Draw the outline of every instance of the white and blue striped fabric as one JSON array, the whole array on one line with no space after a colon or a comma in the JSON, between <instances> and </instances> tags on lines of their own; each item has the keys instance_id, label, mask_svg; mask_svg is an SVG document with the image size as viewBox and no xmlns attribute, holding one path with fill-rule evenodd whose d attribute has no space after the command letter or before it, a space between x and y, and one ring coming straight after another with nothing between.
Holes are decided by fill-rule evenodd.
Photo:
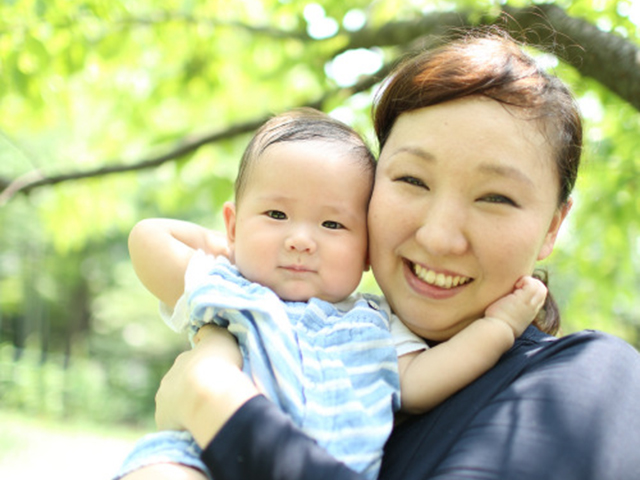
<instances>
[{"instance_id":1,"label":"white and blue striped fabric","mask_svg":"<svg viewBox=\"0 0 640 480\"><path fill-rule=\"evenodd\" d=\"M384 444L392 429L394 412L400 407L397 353L389 329L390 312L387 305L376 296L358 295L338 304L312 299L308 303L282 301L269 289L244 279L233 265L198 252L191 261L185 279L185 292L168 323L176 330L189 329L191 338L203 324L213 323L226 327L238 339L244 360L244 368L267 397L279 405L305 431L330 453L353 469L372 479L377 477Z\"/></svg>"}]
</instances>

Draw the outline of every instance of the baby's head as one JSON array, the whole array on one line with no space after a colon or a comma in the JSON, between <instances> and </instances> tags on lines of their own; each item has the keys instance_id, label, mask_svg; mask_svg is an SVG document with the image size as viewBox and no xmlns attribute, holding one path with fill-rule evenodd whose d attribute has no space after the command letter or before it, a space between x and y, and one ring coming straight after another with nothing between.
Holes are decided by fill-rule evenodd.
<instances>
[{"instance_id":1,"label":"baby's head","mask_svg":"<svg viewBox=\"0 0 640 480\"><path fill-rule=\"evenodd\" d=\"M374 157L360 136L348 126L316 110L306 108L292 111L274 117L259 129L249 144L242 158L235 187L235 203L229 202L224 205L224 216L232 259L240 271L247 279L269 287L285 301L307 301L311 296L334 302L344 299L356 288L367 265L367 208L373 185L375 165Z\"/></svg>"}]
</instances>

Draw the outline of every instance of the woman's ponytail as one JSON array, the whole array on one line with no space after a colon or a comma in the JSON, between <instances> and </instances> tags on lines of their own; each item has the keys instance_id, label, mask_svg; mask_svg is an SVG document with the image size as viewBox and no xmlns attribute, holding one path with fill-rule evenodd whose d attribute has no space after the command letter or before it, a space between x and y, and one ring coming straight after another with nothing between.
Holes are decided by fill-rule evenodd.
<instances>
[{"instance_id":1,"label":"woman's ponytail","mask_svg":"<svg viewBox=\"0 0 640 480\"><path fill-rule=\"evenodd\" d=\"M550 291L548 291L544 304L533 324L541 331L551 335L555 335L559 332L561 323L560 312L558 305L552 295ZM548 288L548 271L541 269L537 269L533 274L533 276L543 282Z\"/></svg>"}]
</instances>

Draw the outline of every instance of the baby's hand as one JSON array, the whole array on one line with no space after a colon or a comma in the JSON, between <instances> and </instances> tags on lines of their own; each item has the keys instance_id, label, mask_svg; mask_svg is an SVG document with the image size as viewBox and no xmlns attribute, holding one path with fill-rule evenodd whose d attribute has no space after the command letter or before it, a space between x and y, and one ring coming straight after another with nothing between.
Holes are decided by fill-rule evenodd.
<instances>
[{"instance_id":1,"label":"baby's hand","mask_svg":"<svg viewBox=\"0 0 640 480\"><path fill-rule=\"evenodd\" d=\"M495 318L504 322L510 326L513 330L515 337L519 337L532 322L544 304L547 293L547 289L543 282L530 276L526 276L519 279L516 283L514 291L496 301L487 308L485 313L487 317Z\"/></svg>"}]
</instances>

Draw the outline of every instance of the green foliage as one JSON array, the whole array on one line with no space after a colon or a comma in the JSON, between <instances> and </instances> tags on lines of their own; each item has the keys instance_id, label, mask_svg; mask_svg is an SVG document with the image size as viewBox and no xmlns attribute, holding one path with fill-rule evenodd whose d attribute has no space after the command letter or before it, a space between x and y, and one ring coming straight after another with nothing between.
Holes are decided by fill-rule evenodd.
<instances>
[{"instance_id":1,"label":"green foliage","mask_svg":"<svg viewBox=\"0 0 640 480\"><path fill-rule=\"evenodd\" d=\"M346 89L378 64L363 64L346 77L336 59L358 33L374 33L397 21L412 22L435 12L456 12L474 24L496 17L502 4L518 7L540 3L527 1L415 0L328 0L314 3L289 0L170 0L163 2L148 0L24 0L0 4L0 181L26 182L38 178L135 165L177 149L193 140L298 105L316 103L372 138L369 114L373 88L355 94ZM221 229L220 206L231 197L236 167L251 132L228 136L148 169L61 182L0 200L0 405L58 416L77 414L108 420L148 419L157 378L186 343L161 324L153 298L141 288L129 266L125 237L138 219L154 216L177 217ZM553 290L565 312L565 332L586 328L602 328L639 345L640 233L640 163L636 154L640 122L638 112L593 80L585 79L575 70L559 63L555 71L572 86L584 109L587 122L584 168L575 195L575 205L555 253L548 262ZM640 9L630 0L558 0L566 12L639 45ZM374 61L392 62L413 44L396 44L382 33L370 42ZM28 349L18 362L10 345ZM376 290L371 277L365 278L363 289Z\"/></svg>"},{"instance_id":2,"label":"green foliage","mask_svg":"<svg viewBox=\"0 0 640 480\"><path fill-rule=\"evenodd\" d=\"M594 86L583 93L594 110L588 120L589 143L585 152L583 169L575 197L576 207L571 216L571 223L565 244L561 244L555 259L563 281L574 285L567 293L566 309L578 319L570 321L571 329L590 327L608 330L637 344L640 324L640 317L637 312L638 301L640 253L639 247L640 229L640 205L638 201L640 190L640 164L635 154L640 123L638 113L606 91L598 90Z\"/></svg>"},{"instance_id":3,"label":"green foliage","mask_svg":"<svg viewBox=\"0 0 640 480\"><path fill-rule=\"evenodd\" d=\"M90 359L79 356L69 359L57 354L43 360L39 351L29 349L19 352L7 344L0 344L0 404L3 410L19 410L34 417L58 419L72 418L98 423L111 423L116 422L142 426L149 429L153 427L153 400L159 379L168 365L153 359L127 359L114 357L99 359Z\"/></svg>"}]
</instances>

